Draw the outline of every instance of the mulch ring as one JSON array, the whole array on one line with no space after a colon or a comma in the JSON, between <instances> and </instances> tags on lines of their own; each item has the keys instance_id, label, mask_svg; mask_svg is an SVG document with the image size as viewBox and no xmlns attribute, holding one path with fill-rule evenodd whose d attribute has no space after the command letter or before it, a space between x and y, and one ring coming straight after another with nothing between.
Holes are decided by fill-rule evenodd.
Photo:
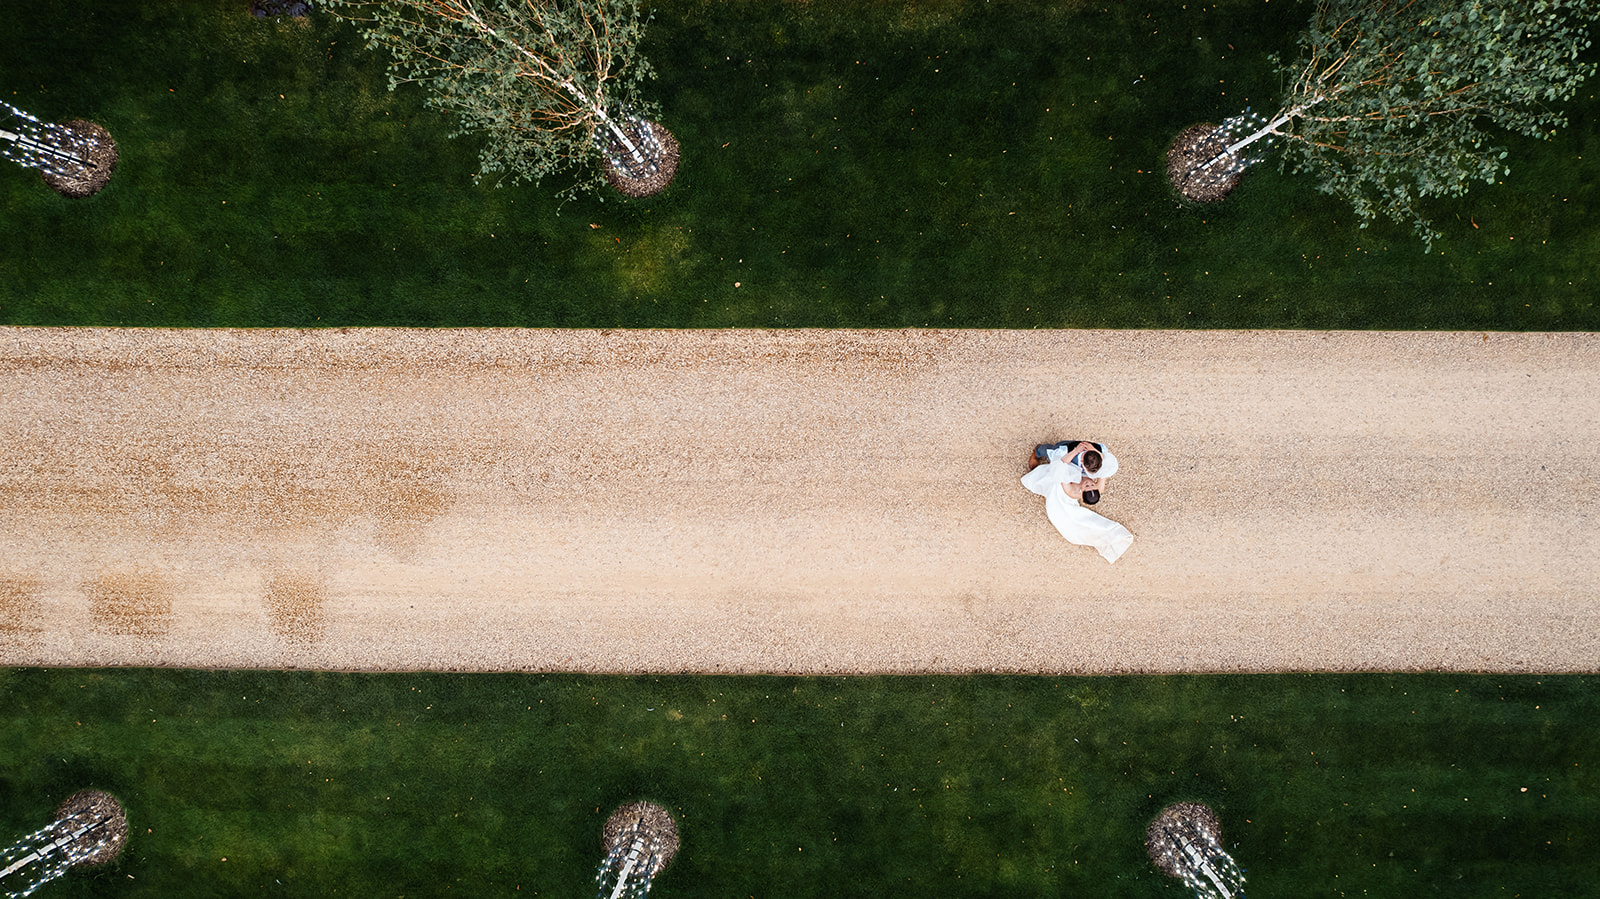
<instances>
[{"instance_id":1,"label":"mulch ring","mask_svg":"<svg viewBox=\"0 0 1600 899\"><path fill-rule=\"evenodd\" d=\"M653 877L665 869L680 847L678 830L671 814L662 806L648 802L636 802L618 808L603 825L602 838L608 855L634 839L636 835L642 835L655 860L653 869L645 873L647 877Z\"/></svg>"},{"instance_id":2,"label":"mulch ring","mask_svg":"<svg viewBox=\"0 0 1600 899\"><path fill-rule=\"evenodd\" d=\"M83 198L93 195L106 186L117 166L118 154L116 143L106 129L95 123L79 119L60 124L72 134L70 147L63 147L88 164L67 164L62 174L40 171L44 181L61 195L71 198Z\"/></svg>"},{"instance_id":3,"label":"mulch ring","mask_svg":"<svg viewBox=\"0 0 1600 899\"><path fill-rule=\"evenodd\" d=\"M1209 835L1213 841L1220 843L1221 837L1220 821L1210 808L1201 803L1176 803L1164 809L1147 829L1147 850L1153 863L1167 875L1180 878L1186 875L1186 860L1176 849L1175 839L1180 838L1194 843L1202 833Z\"/></svg>"},{"instance_id":4,"label":"mulch ring","mask_svg":"<svg viewBox=\"0 0 1600 899\"><path fill-rule=\"evenodd\" d=\"M92 851L74 864L78 867L90 867L104 864L114 859L126 843L128 829L125 812L119 802L109 794L98 790L86 789L76 793L63 802L56 812L57 827L64 826L71 830L91 821L104 821L98 826L78 838L94 846Z\"/></svg>"},{"instance_id":5,"label":"mulch ring","mask_svg":"<svg viewBox=\"0 0 1600 899\"><path fill-rule=\"evenodd\" d=\"M678 167L680 155L679 144L671 132L658 123L650 122L651 131L662 148L657 171L638 178L633 178L612 167L608 160L601 164L608 183L624 195L632 197L643 197L653 195L665 189L674 177ZM642 142L639 126L631 121L623 126L629 138L637 144Z\"/></svg>"},{"instance_id":6,"label":"mulch ring","mask_svg":"<svg viewBox=\"0 0 1600 899\"><path fill-rule=\"evenodd\" d=\"M1243 171L1220 162L1201 172L1195 169L1226 150L1227 144L1217 134L1219 126L1208 123L1200 123L1187 128L1177 136L1167 153L1167 174L1174 188L1186 199L1199 202L1214 202L1223 199L1240 183Z\"/></svg>"}]
</instances>

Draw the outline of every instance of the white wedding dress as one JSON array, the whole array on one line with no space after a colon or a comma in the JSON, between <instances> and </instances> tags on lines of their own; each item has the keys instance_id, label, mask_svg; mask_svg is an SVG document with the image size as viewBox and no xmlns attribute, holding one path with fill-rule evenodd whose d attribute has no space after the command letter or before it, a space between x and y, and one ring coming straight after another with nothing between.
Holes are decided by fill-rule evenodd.
<instances>
[{"instance_id":1,"label":"white wedding dress","mask_svg":"<svg viewBox=\"0 0 1600 899\"><path fill-rule=\"evenodd\" d=\"M1133 535L1125 527L1102 516L1081 504L1066 493L1064 485L1080 481L1084 474L1077 464L1061 460L1069 453L1066 448L1047 450L1048 463L1039 465L1021 479L1023 485L1032 492L1045 497L1047 516L1063 537L1075 544L1093 546L1109 562L1114 563L1132 543ZM1103 454L1108 458L1101 468L1104 476L1116 470L1108 452Z\"/></svg>"}]
</instances>

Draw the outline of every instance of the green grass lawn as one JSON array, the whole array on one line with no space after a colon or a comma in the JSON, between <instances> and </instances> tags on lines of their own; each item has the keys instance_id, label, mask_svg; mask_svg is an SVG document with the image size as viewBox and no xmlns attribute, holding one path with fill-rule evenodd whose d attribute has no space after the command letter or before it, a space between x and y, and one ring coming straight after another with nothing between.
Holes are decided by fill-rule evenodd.
<instances>
[{"instance_id":1,"label":"green grass lawn","mask_svg":"<svg viewBox=\"0 0 1600 899\"><path fill-rule=\"evenodd\" d=\"M681 172L669 191L651 200L558 201L559 184L474 187L478 141L445 139L454 122L423 106L419 87L387 91L383 60L348 26L319 16L304 24L252 20L241 0L0 2L8 36L0 80L11 101L45 119L93 118L118 138L123 160L110 188L90 200L64 201L18 165L0 164L0 323L207 326L372 325L622 327L838 326L1600 329L1593 276L1600 263L1600 118L1592 87L1571 107L1571 126L1551 142L1510 141L1512 175L1431 210L1447 237L1430 256L1406 228L1357 229L1345 204L1264 163L1220 206L1181 206L1159 173L1166 144L1186 125L1273 105L1278 86L1265 55L1291 52L1308 4L1241 0L1212 4L933 0L915 3L662 0L644 48L660 74L650 91L684 148Z\"/></svg>"},{"instance_id":2,"label":"green grass lawn","mask_svg":"<svg viewBox=\"0 0 1600 899\"><path fill-rule=\"evenodd\" d=\"M1259 896L1593 896L1600 839L1593 825L1600 770L1600 694L1589 677L1337 676L751 678L324 674L161 670L0 670L0 840L43 825L57 802L80 787L109 789L127 806L132 833L123 859L108 871L70 874L39 895L586 896L601 855L599 826L619 804L646 797L674 811L684 846L653 896L1057 896L1146 897L1187 895L1146 861L1143 829L1166 803L1197 799L1220 814L1226 847L1247 871L1249 893Z\"/></svg>"}]
</instances>

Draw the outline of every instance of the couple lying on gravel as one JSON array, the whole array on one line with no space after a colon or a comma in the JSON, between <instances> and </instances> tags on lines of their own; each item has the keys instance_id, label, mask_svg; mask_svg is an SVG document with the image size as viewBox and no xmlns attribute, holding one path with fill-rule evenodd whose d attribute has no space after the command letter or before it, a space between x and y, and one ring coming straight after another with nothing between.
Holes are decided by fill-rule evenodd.
<instances>
[{"instance_id":1,"label":"couple lying on gravel","mask_svg":"<svg viewBox=\"0 0 1600 899\"><path fill-rule=\"evenodd\" d=\"M1070 440L1054 444L1037 446L1028 460L1029 471L1022 479L1022 484L1029 490L1046 498L1046 515L1063 536L1072 543L1095 547L1108 562L1115 562L1132 542L1133 536L1126 528L1085 507L1098 503L1106 479L1118 470L1117 460L1102 444Z\"/></svg>"}]
</instances>

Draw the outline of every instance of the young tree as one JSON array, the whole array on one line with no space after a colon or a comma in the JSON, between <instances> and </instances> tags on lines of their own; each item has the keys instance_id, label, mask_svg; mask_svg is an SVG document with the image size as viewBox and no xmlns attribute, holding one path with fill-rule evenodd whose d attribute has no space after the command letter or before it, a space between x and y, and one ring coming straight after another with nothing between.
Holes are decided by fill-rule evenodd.
<instances>
[{"instance_id":1,"label":"young tree","mask_svg":"<svg viewBox=\"0 0 1600 899\"><path fill-rule=\"evenodd\" d=\"M1258 161L1245 150L1258 141L1280 140L1295 172L1313 172L1321 190L1350 200L1364 227L1380 214L1402 223L1409 221L1428 247L1440 236L1417 208L1420 197L1462 196L1471 180L1489 181L1507 172L1505 148L1491 145L1490 126L1532 137L1550 137L1566 120L1549 105L1569 99L1595 66L1577 58L1590 45L1589 28L1600 16L1600 5L1588 0L1320 0L1300 42L1303 57L1290 66L1275 59L1288 91L1279 111L1270 117L1246 113L1215 128L1190 128L1169 151L1169 173L1178 189L1194 199L1221 199L1246 167Z\"/></svg>"},{"instance_id":2,"label":"young tree","mask_svg":"<svg viewBox=\"0 0 1600 899\"><path fill-rule=\"evenodd\" d=\"M120 853L126 842L128 830L125 811L115 797L98 790L81 790L72 795L57 809L56 818L51 824L0 850L0 895L7 897L25 897L74 868L91 868L108 863Z\"/></svg>"},{"instance_id":3,"label":"young tree","mask_svg":"<svg viewBox=\"0 0 1600 899\"><path fill-rule=\"evenodd\" d=\"M415 81L429 90L428 104L459 116L457 134L483 132L489 140L481 155L482 173L501 172L537 183L549 174L590 168L573 190L596 187L602 175L622 192L638 197L663 190L677 169L677 144L669 132L648 118L655 110L637 97L640 84L654 73L637 51L646 24L635 0L328 0L334 14L361 25L370 46L390 52L390 87Z\"/></svg>"},{"instance_id":4,"label":"young tree","mask_svg":"<svg viewBox=\"0 0 1600 899\"><path fill-rule=\"evenodd\" d=\"M605 823L601 831L606 855L597 872L597 899L645 899L655 878L667 867L680 847L679 833L674 819L664 807L650 802L636 802L617 808Z\"/></svg>"},{"instance_id":5,"label":"young tree","mask_svg":"<svg viewBox=\"0 0 1600 899\"><path fill-rule=\"evenodd\" d=\"M9 103L0 102L0 155L24 166L38 170L47 184L64 196L78 198L90 196L105 187L114 172L118 158L116 143L102 126L83 120L73 120L62 124L44 122Z\"/></svg>"},{"instance_id":6,"label":"young tree","mask_svg":"<svg viewBox=\"0 0 1600 899\"><path fill-rule=\"evenodd\" d=\"M1244 874L1232 857L1222 848L1220 823L1214 811L1202 804L1183 802L1166 807L1147 828L1146 848L1152 861L1160 870L1184 883L1198 899L1232 899L1243 896Z\"/></svg>"}]
</instances>

